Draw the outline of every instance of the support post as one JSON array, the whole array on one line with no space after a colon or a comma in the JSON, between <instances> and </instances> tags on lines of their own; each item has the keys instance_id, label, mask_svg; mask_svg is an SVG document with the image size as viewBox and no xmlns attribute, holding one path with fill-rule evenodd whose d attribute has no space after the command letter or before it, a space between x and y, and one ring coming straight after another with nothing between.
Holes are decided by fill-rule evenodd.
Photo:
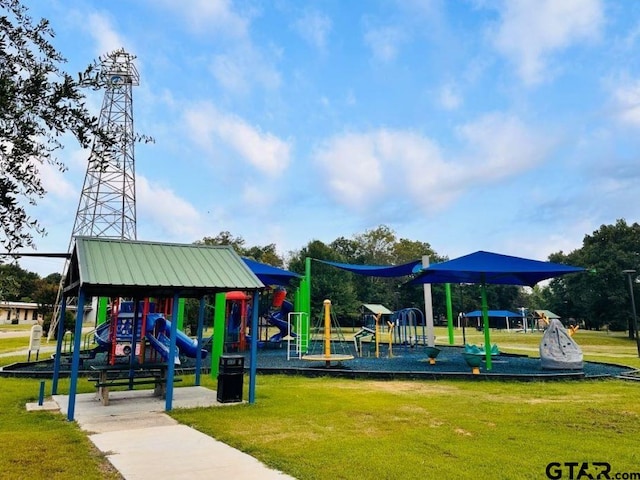
<instances>
[{"instance_id":1,"label":"support post","mask_svg":"<svg viewBox=\"0 0 640 480\"><path fill-rule=\"evenodd\" d=\"M249 386L249 403L251 404L255 403L256 389L257 357L257 351L258 337L257 332L258 328L259 306L259 291L254 289L252 303L251 328L250 357Z\"/></svg>"},{"instance_id":2,"label":"support post","mask_svg":"<svg viewBox=\"0 0 640 480\"><path fill-rule=\"evenodd\" d=\"M219 372L219 361L223 351L225 337L226 293L222 292L215 295L215 304L213 335L211 362L211 377L216 380ZM252 337L257 336L259 332L251 330Z\"/></svg>"},{"instance_id":3,"label":"support post","mask_svg":"<svg viewBox=\"0 0 640 480\"><path fill-rule=\"evenodd\" d=\"M423 285L425 309L425 320L427 328L427 346L434 347L435 345L434 322L433 315L432 299L431 284L425 283ZM424 270L429 267L429 256L425 255L422 258L422 266Z\"/></svg>"},{"instance_id":4,"label":"support post","mask_svg":"<svg viewBox=\"0 0 640 480\"><path fill-rule=\"evenodd\" d=\"M64 333L64 319L66 315L66 298L63 294L61 301L61 306L59 312L59 317L57 327L58 332L56 338L56 351L55 355L53 376L52 383L52 395L57 395L58 383L62 348L62 344Z\"/></svg>"},{"instance_id":5,"label":"support post","mask_svg":"<svg viewBox=\"0 0 640 480\"><path fill-rule=\"evenodd\" d=\"M481 290L482 312L484 328L485 347L486 367L488 371L492 370L491 354L490 333L489 328L488 307L486 291L486 286L484 282L481 285Z\"/></svg>"},{"instance_id":6,"label":"support post","mask_svg":"<svg viewBox=\"0 0 640 480\"><path fill-rule=\"evenodd\" d=\"M69 394L68 410L67 417L69 421L74 421L75 405L79 367L81 341L85 299L85 293L81 287L78 294L77 307L73 344L70 385Z\"/></svg>"},{"instance_id":7,"label":"support post","mask_svg":"<svg viewBox=\"0 0 640 480\"><path fill-rule=\"evenodd\" d=\"M448 335L449 345L454 345L454 331L453 318L452 299L451 284L446 282L445 286L446 300L447 317Z\"/></svg>"},{"instance_id":8,"label":"support post","mask_svg":"<svg viewBox=\"0 0 640 480\"><path fill-rule=\"evenodd\" d=\"M175 293L173 299L172 318L171 323L170 336L169 353L167 363L166 393L165 404L165 411L172 411L172 406L175 368L176 344L179 310L178 306L180 297L178 293Z\"/></svg>"},{"instance_id":9,"label":"support post","mask_svg":"<svg viewBox=\"0 0 640 480\"><path fill-rule=\"evenodd\" d=\"M200 300L198 313L197 334L197 341L198 349L196 358L195 377L195 385L200 387L201 380L200 382L201 373L202 357L201 353L202 349L202 335L204 319L206 303L204 295Z\"/></svg>"}]
</instances>

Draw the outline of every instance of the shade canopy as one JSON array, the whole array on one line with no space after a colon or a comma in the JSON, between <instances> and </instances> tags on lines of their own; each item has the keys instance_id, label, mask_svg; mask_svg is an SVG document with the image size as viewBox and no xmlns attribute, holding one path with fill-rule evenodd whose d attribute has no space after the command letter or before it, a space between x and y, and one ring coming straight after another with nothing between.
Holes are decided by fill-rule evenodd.
<instances>
[{"instance_id":1,"label":"shade canopy","mask_svg":"<svg viewBox=\"0 0 640 480\"><path fill-rule=\"evenodd\" d=\"M241 257L244 262L264 285L274 285L285 286L289 284L291 280L302 277L300 274L266 264L245 257Z\"/></svg>"},{"instance_id":2,"label":"shade canopy","mask_svg":"<svg viewBox=\"0 0 640 480\"><path fill-rule=\"evenodd\" d=\"M360 265L341 263L322 260L317 260L317 261L360 275L378 277L388 277L386 278L411 275L420 271L421 260L415 260L404 264L387 266L377 265Z\"/></svg>"},{"instance_id":3,"label":"shade canopy","mask_svg":"<svg viewBox=\"0 0 640 480\"><path fill-rule=\"evenodd\" d=\"M452 260L432 265L421 271L419 275L409 283L413 284L434 283L467 283L516 285L532 287L540 281L566 274L584 271L584 268L511 256L483 251L479 251Z\"/></svg>"}]
</instances>

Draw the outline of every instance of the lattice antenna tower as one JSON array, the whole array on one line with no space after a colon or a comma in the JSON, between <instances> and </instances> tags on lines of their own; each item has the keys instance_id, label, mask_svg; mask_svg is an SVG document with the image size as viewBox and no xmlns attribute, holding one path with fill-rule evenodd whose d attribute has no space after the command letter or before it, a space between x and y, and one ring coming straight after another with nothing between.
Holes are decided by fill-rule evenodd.
<instances>
[{"instance_id":1,"label":"lattice antenna tower","mask_svg":"<svg viewBox=\"0 0 640 480\"><path fill-rule=\"evenodd\" d=\"M72 233L71 244L75 236L88 236L135 240L137 236L136 229L135 160L134 154L135 136L133 126L133 108L132 87L139 85L139 74L133 62L136 57L120 49L101 58L101 69L97 80L106 88L98 124L116 141L107 147L97 136L94 141L89 160Z\"/></svg>"},{"instance_id":2,"label":"lattice antenna tower","mask_svg":"<svg viewBox=\"0 0 640 480\"><path fill-rule=\"evenodd\" d=\"M68 250L70 253L76 236L101 237L133 240L137 238L136 221L135 164L134 146L136 141L133 124L133 107L132 86L139 86L139 74L133 62L136 57L119 49L100 58L100 69L89 85L95 88L106 88L99 118L99 126L111 141L107 145L98 135L94 140L87 167ZM57 327L63 282L69 264L67 260L59 288L48 336L51 341ZM69 299L69 305L75 303L75 299Z\"/></svg>"}]
</instances>

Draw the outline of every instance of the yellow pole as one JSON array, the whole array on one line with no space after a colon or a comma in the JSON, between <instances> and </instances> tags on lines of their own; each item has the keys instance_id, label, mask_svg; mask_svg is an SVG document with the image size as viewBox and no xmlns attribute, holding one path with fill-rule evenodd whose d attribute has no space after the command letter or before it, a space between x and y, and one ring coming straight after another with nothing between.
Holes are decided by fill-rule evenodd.
<instances>
[{"instance_id":1,"label":"yellow pole","mask_svg":"<svg viewBox=\"0 0 640 480\"><path fill-rule=\"evenodd\" d=\"M331 302L329 299L325 299L323 303L324 305L324 351L326 359L326 366L329 367L330 366L331 344L331 317L330 319Z\"/></svg>"},{"instance_id":2,"label":"yellow pole","mask_svg":"<svg viewBox=\"0 0 640 480\"><path fill-rule=\"evenodd\" d=\"M389 327L389 357L392 358L393 356L392 350L393 340L393 330L395 325L393 322L387 321L387 323Z\"/></svg>"}]
</instances>

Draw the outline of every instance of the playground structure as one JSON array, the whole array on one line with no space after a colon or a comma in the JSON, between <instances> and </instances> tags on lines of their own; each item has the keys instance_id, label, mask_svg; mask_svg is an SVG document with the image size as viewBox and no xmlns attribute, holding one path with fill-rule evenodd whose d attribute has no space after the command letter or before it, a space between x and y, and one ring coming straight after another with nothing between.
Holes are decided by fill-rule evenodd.
<instances>
[{"instance_id":1,"label":"playground structure","mask_svg":"<svg viewBox=\"0 0 640 480\"><path fill-rule=\"evenodd\" d=\"M323 315L324 322L323 331L323 353L312 353L302 356L302 360L311 361L324 361L327 368L331 366L331 361L338 362L354 359L353 355L345 353L339 353L332 349L332 343L336 345L344 342L339 342L340 338L339 337L338 342L332 342L332 326L331 303L330 299L325 299L323 303L324 312ZM336 319L334 317L334 323L336 327L338 337L342 336Z\"/></svg>"},{"instance_id":2,"label":"playground structure","mask_svg":"<svg viewBox=\"0 0 640 480\"><path fill-rule=\"evenodd\" d=\"M171 322L165 318L165 314L155 311L158 304L147 299L139 303L137 309L134 302L128 301L120 302L117 298L112 302L110 319L96 328L94 335L98 351L106 351L108 355L108 364L115 365L117 357L127 357L134 355L140 364L150 361L158 361L169 362L169 339L171 328ZM197 341L192 339L181 331L177 331L176 344L177 349L172 362L178 366L180 363L179 353L195 359L199 354L201 358L206 358L207 351L198 347ZM169 308L166 302L164 308Z\"/></svg>"},{"instance_id":3,"label":"playground structure","mask_svg":"<svg viewBox=\"0 0 640 480\"><path fill-rule=\"evenodd\" d=\"M279 287L274 290L273 299L269 306L260 316L263 321L258 324L258 348L280 348L283 341L294 342L294 349L297 353L302 351L301 342L296 340L300 337L296 332L301 330L302 313L293 312L294 304L286 300L286 289ZM246 350L251 339L251 334L247 332L249 324L248 320L251 316L251 296L244 292L234 291L226 293L226 316L224 352L242 352ZM275 334L270 332L268 326L275 326L278 330Z\"/></svg>"},{"instance_id":4,"label":"playground structure","mask_svg":"<svg viewBox=\"0 0 640 480\"><path fill-rule=\"evenodd\" d=\"M544 333L539 347L541 366L544 369L583 369L583 354L581 349L573 339L571 335L558 319L552 319Z\"/></svg>"},{"instance_id":5,"label":"playground structure","mask_svg":"<svg viewBox=\"0 0 640 480\"><path fill-rule=\"evenodd\" d=\"M375 345L375 354L377 359L380 355L381 327L386 329L388 336L389 355L393 355L393 346L400 346L412 348L418 345L427 346L427 334L426 325L422 311L416 308L406 308L393 312L378 304L364 304L366 308L375 314L363 314L363 325L353 338L355 349L357 356L362 356L364 352L363 340L368 340L372 346ZM381 317L385 314L389 314L389 319L383 322ZM432 350L433 359L438 355Z\"/></svg>"}]
</instances>

